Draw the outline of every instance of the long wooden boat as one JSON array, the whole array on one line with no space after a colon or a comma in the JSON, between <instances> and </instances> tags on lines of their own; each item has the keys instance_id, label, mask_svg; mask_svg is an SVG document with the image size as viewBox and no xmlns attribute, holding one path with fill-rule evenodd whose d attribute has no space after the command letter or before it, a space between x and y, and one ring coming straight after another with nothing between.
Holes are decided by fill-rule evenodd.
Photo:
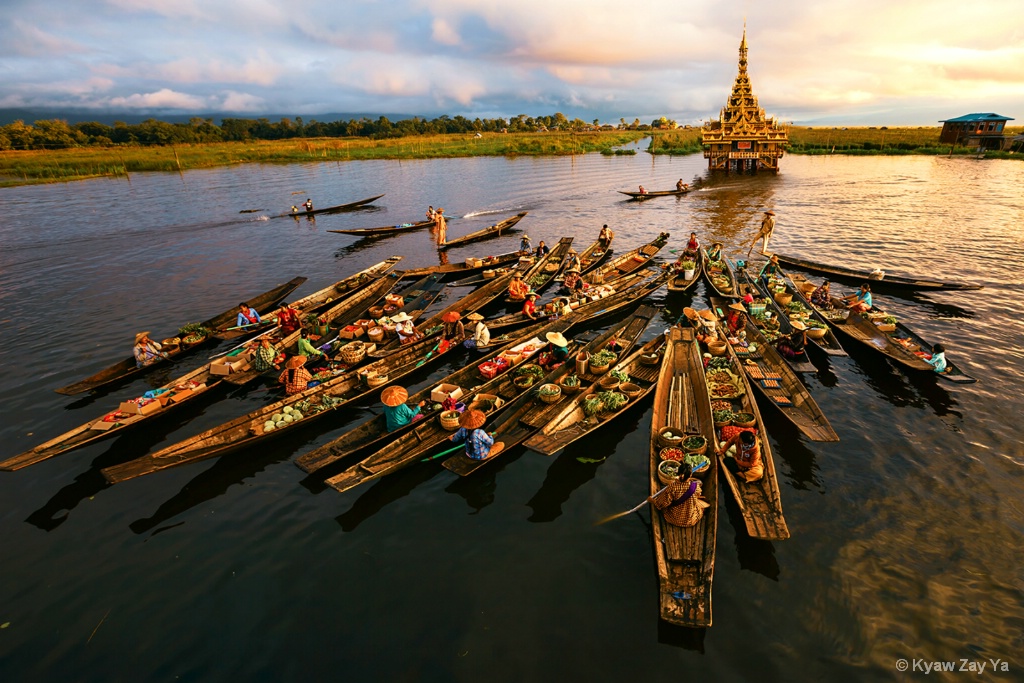
<instances>
[{"instance_id":1,"label":"long wooden boat","mask_svg":"<svg viewBox=\"0 0 1024 683\"><path fill-rule=\"evenodd\" d=\"M291 307L303 314L313 313L337 304L339 300L354 294L374 280L388 273L404 258L397 254L306 296L291 302ZM234 340L258 332L263 332L277 328L277 310L262 317L260 323L239 328L222 329L213 336L221 340Z\"/></svg>"},{"instance_id":2,"label":"long wooden boat","mask_svg":"<svg viewBox=\"0 0 1024 683\"><path fill-rule=\"evenodd\" d=\"M425 338L430 338L440 334L443 328L444 316L451 312L457 312L463 319L469 314L478 310L502 294L507 288L514 274L521 271L514 269L456 301L415 327L417 332ZM397 338L392 340L380 346L370 354L373 358L383 358L399 349L401 345Z\"/></svg>"},{"instance_id":3,"label":"long wooden boat","mask_svg":"<svg viewBox=\"0 0 1024 683\"><path fill-rule=\"evenodd\" d=\"M662 620L676 625L694 628L710 627L712 623L712 592L718 521L718 461L711 452L709 469L703 476L702 494L709 505L695 526L681 527L667 522L660 510L651 505L651 530L659 582L659 613ZM710 402L707 395L700 351L693 330L674 328L669 331L669 341L660 367L651 425L649 455L649 490L652 496L664 488L656 474L660 462L658 438L664 427L674 427L688 436L703 436L709 445L715 442Z\"/></svg>"},{"instance_id":4,"label":"long wooden boat","mask_svg":"<svg viewBox=\"0 0 1024 683\"><path fill-rule=\"evenodd\" d=\"M572 443L605 425L624 411L638 404L653 391L658 375L658 366L643 365L641 357L663 352L666 341L665 335L660 335L625 357L611 369L627 373L630 382L642 389L640 395L630 399L627 405L609 418L587 417L582 408L584 401L605 390L592 379L588 388L572 397L566 402L559 413L555 415L536 433L522 442L524 446L539 453L550 456ZM590 373L585 373L584 380Z\"/></svg>"},{"instance_id":5,"label":"long wooden boat","mask_svg":"<svg viewBox=\"0 0 1024 683\"><path fill-rule=\"evenodd\" d=\"M666 232L662 232L659 236L646 245L634 249L616 258L583 276L584 282L588 284L600 283L618 278L648 265L650 261L666 244L670 235Z\"/></svg>"},{"instance_id":6,"label":"long wooden boat","mask_svg":"<svg viewBox=\"0 0 1024 683\"><path fill-rule=\"evenodd\" d=\"M686 277L686 271L682 270L672 270L673 266L669 266L670 276L666 284L667 288L670 292L684 292L693 287L700 278L704 268L704 264L703 259L698 256L694 261L695 266L692 275L688 280Z\"/></svg>"},{"instance_id":7,"label":"long wooden boat","mask_svg":"<svg viewBox=\"0 0 1024 683\"><path fill-rule=\"evenodd\" d=\"M377 450L326 482L341 492L399 469L420 459L425 452L449 438L452 433L441 426L438 417L440 412L429 405L421 411L425 418L391 432L387 431L386 415L380 414L335 440L299 457L295 463L305 472L313 472L371 446L377 446ZM491 404L487 414L492 415L520 391L509 379L511 368L487 380L480 373L480 366L507 350L528 343L535 338L542 343L525 355L524 363L541 351L546 344L543 340L547 332L566 332L575 321L567 318L559 321L541 323L516 333L503 345L499 342L489 354L476 358L469 364L449 376L411 396L406 402L412 405L424 400L431 404L430 395L434 387L443 383L460 387L463 393L459 400L467 406L476 402L479 395L496 396L499 400L487 399ZM502 392L497 389L506 380L509 386Z\"/></svg>"},{"instance_id":8,"label":"long wooden boat","mask_svg":"<svg viewBox=\"0 0 1024 683\"><path fill-rule=\"evenodd\" d=\"M898 276L886 274L882 279L874 279L870 271L860 271L850 268L822 263L777 253L775 254L781 262L811 272L829 275L835 278L851 282L858 285L864 282L870 282L873 291L889 291L902 292L920 290L980 290L984 286L965 283L948 282L905 276Z\"/></svg>"},{"instance_id":9,"label":"long wooden boat","mask_svg":"<svg viewBox=\"0 0 1024 683\"><path fill-rule=\"evenodd\" d=\"M767 297L767 303L785 324L787 331L795 315L800 316L803 322L808 328L815 327L827 330L823 337L807 337L811 342L811 348L816 348L827 355L834 356L844 356L848 355L823 317L810 304L808 300L780 268L781 277L773 279L771 284L760 278L752 287L756 289L755 296ZM784 293L792 297L790 304L784 307L775 300L772 286L784 288ZM748 283L751 279L748 273L744 272ZM796 301L800 306L793 306Z\"/></svg>"},{"instance_id":10,"label":"long wooden boat","mask_svg":"<svg viewBox=\"0 0 1024 683\"><path fill-rule=\"evenodd\" d=\"M272 216L276 218L283 217L294 217L309 216L328 213L338 212L361 207L371 203L384 196L384 194L375 196L349 203L340 205L317 209L311 211L301 210L279 214Z\"/></svg>"},{"instance_id":11,"label":"long wooden boat","mask_svg":"<svg viewBox=\"0 0 1024 683\"><path fill-rule=\"evenodd\" d=\"M553 283L564 267L564 260L571 248L573 237L562 237L556 245L547 254L540 258L536 262L524 275L524 280L534 292L540 293Z\"/></svg>"},{"instance_id":12,"label":"long wooden boat","mask_svg":"<svg viewBox=\"0 0 1024 683\"><path fill-rule=\"evenodd\" d=\"M194 349L212 340L209 336L202 341L192 345L180 344L178 348L167 351L168 359L157 361L141 368L137 366L134 356L128 358L73 384L54 390L59 394L74 395L102 387L143 374L156 367L162 366L170 360L184 355ZM289 294L306 281L305 277L298 277L246 301L247 305L263 313L273 308ZM211 331L228 326L236 320L238 307L236 306L199 324Z\"/></svg>"},{"instance_id":13,"label":"long wooden boat","mask_svg":"<svg viewBox=\"0 0 1024 683\"><path fill-rule=\"evenodd\" d=\"M764 305L764 312L748 313L769 343L775 343L781 336L791 334L793 329L787 312L778 304L757 279L753 277L744 269L738 269L737 274L741 294L751 293L755 300ZM787 358L786 362L794 371L799 373L803 372L812 373L817 371L816 367L812 364L806 349L794 358ZM724 306L714 312L723 319L726 313ZM813 345L814 340L808 338ZM772 318L766 316L770 313Z\"/></svg>"},{"instance_id":14,"label":"long wooden boat","mask_svg":"<svg viewBox=\"0 0 1024 683\"><path fill-rule=\"evenodd\" d=\"M463 277L471 275L481 274L484 270L508 267L517 263L522 256L521 252L515 251L486 257L479 260L481 265L470 264L470 259L457 263L445 263L441 265L423 267L401 271L399 275L401 279L419 278L431 274L435 274L446 280L457 277Z\"/></svg>"},{"instance_id":15,"label":"long wooden boat","mask_svg":"<svg viewBox=\"0 0 1024 683\"><path fill-rule=\"evenodd\" d=\"M358 236L364 238L376 238L383 237L410 232L437 225L435 220L426 220L413 223L409 223L391 226L385 226L373 228L348 229L338 230L328 230L325 232Z\"/></svg>"},{"instance_id":16,"label":"long wooden boat","mask_svg":"<svg viewBox=\"0 0 1024 683\"><path fill-rule=\"evenodd\" d=\"M747 342L755 344L754 352L739 344L733 344L733 350L742 361L742 368L752 386L787 419L812 441L828 442L839 441L838 436L810 393L784 358L766 338L748 315L745 329ZM711 296L712 311L718 313L728 306L728 300Z\"/></svg>"},{"instance_id":17,"label":"long wooden boat","mask_svg":"<svg viewBox=\"0 0 1024 683\"><path fill-rule=\"evenodd\" d=\"M891 332L884 332L868 317L847 310L843 301L838 298L833 297L834 310L828 311L817 309L833 328L847 337L868 347L907 368L927 372L947 381L958 383L973 383L978 380L963 371L947 357L947 371L943 373L936 373L931 365L925 362L919 353L929 352L934 344L927 341L900 321L895 324L895 330ZM803 282L810 282L798 274L791 274L790 278L798 289ZM871 314L884 317L886 313L877 306L873 306Z\"/></svg>"},{"instance_id":18,"label":"long wooden boat","mask_svg":"<svg viewBox=\"0 0 1024 683\"><path fill-rule=\"evenodd\" d=\"M529 212L522 212L496 224L478 231L447 241L443 244L438 246L438 250L446 250L454 247L488 239L499 237L503 234L508 234L516 231L513 227Z\"/></svg>"},{"instance_id":19,"label":"long wooden boat","mask_svg":"<svg viewBox=\"0 0 1024 683\"><path fill-rule=\"evenodd\" d=\"M613 250L610 247L606 249L600 240L596 240L582 252L578 254L580 265L580 272L581 276L586 274L603 264L611 255ZM555 278L559 282L564 281L564 272Z\"/></svg>"},{"instance_id":20,"label":"long wooden boat","mask_svg":"<svg viewBox=\"0 0 1024 683\"><path fill-rule=\"evenodd\" d=\"M445 357L436 340L424 340L402 347L397 353L369 365L345 372L321 384L290 396L141 458L101 470L108 482L116 483L158 471L220 455L233 450L262 444L284 433L295 433L316 423L323 423L325 417L355 401L375 394L378 396L384 387L423 367L427 367ZM372 388L368 386L366 377L369 374L388 376L387 384ZM299 409L301 418L277 427L276 422L284 422L283 416ZM274 416L281 415L283 419L275 421L275 427L266 429Z\"/></svg>"},{"instance_id":21,"label":"long wooden boat","mask_svg":"<svg viewBox=\"0 0 1024 683\"><path fill-rule=\"evenodd\" d=\"M673 196L681 196L687 194L692 191L690 188L686 188L682 190L649 191L644 193L627 191L617 191L620 193L626 195L635 200L643 200L656 197Z\"/></svg>"},{"instance_id":22,"label":"long wooden boat","mask_svg":"<svg viewBox=\"0 0 1024 683\"><path fill-rule=\"evenodd\" d=\"M700 253L703 264L703 271L705 279L713 292L722 297L729 298L739 298L739 291L733 269L728 258L724 258L719 261L712 261L708 255L706 248L701 247Z\"/></svg>"},{"instance_id":23,"label":"long wooden boat","mask_svg":"<svg viewBox=\"0 0 1024 683\"><path fill-rule=\"evenodd\" d=\"M503 442L505 449L484 460L470 459L464 451L445 460L443 466L461 476L466 476L474 472L485 464L491 462L521 443L546 424L571 398L563 394L559 400L550 404L542 402L534 392L526 392L518 398L495 420L490 429L493 433L495 442ZM657 313L655 307L643 306L629 318L584 347L589 354L614 346L621 355L629 354L637 340ZM539 383L557 383L563 377L576 370L575 362L566 362L546 375ZM586 375L580 378L581 386L585 389Z\"/></svg>"},{"instance_id":24,"label":"long wooden boat","mask_svg":"<svg viewBox=\"0 0 1024 683\"><path fill-rule=\"evenodd\" d=\"M729 362L728 368L738 379L736 385L740 394L731 400L714 396L711 385L705 385L713 405L716 401L727 401L731 404L733 412L743 412L755 415L756 435L764 468L764 475L760 480L753 482L739 481L725 464L724 456L719 456L719 472L737 501L748 534L754 538L769 540L781 540L789 538L790 534L783 515L780 488L774 465L774 460L766 431L756 402L752 397L745 373L739 367L740 363L731 345L726 344ZM716 451L722 445L720 429L716 429L714 443ZM724 326L719 323L719 331L724 334ZM709 372L713 371L713 366L709 366Z\"/></svg>"}]
</instances>

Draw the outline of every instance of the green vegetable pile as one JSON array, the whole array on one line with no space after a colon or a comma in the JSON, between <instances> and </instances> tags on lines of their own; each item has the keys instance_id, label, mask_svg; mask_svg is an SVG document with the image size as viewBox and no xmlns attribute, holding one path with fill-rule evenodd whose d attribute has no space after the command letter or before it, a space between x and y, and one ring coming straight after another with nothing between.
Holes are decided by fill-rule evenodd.
<instances>
[{"instance_id":1,"label":"green vegetable pile","mask_svg":"<svg viewBox=\"0 0 1024 683\"><path fill-rule=\"evenodd\" d=\"M580 381L577 375L573 374L564 377L561 382L564 386L571 387L576 387L580 385Z\"/></svg>"},{"instance_id":2,"label":"green vegetable pile","mask_svg":"<svg viewBox=\"0 0 1024 683\"><path fill-rule=\"evenodd\" d=\"M585 415L588 417L594 416L602 410L603 404L600 398L594 397L593 396L587 398L582 401L581 406Z\"/></svg>"},{"instance_id":3,"label":"green vegetable pile","mask_svg":"<svg viewBox=\"0 0 1024 683\"><path fill-rule=\"evenodd\" d=\"M602 409L606 412L613 412L623 407L628 401L628 397L618 392L600 392L595 396L601 401Z\"/></svg>"},{"instance_id":4,"label":"green vegetable pile","mask_svg":"<svg viewBox=\"0 0 1024 683\"><path fill-rule=\"evenodd\" d=\"M608 365L615 361L619 357L614 352L607 350L601 350L590 357L590 365L600 367Z\"/></svg>"},{"instance_id":5,"label":"green vegetable pile","mask_svg":"<svg viewBox=\"0 0 1024 683\"><path fill-rule=\"evenodd\" d=\"M731 358L722 356L724 357L712 357L709 362L707 368L708 372L715 369L726 369L731 368L732 365Z\"/></svg>"},{"instance_id":6,"label":"green vegetable pile","mask_svg":"<svg viewBox=\"0 0 1024 683\"><path fill-rule=\"evenodd\" d=\"M714 422L718 423L725 422L731 422L734 418L734 413L730 410L718 410L713 412L713 418Z\"/></svg>"},{"instance_id":7,"label":"green vegetable pile","mask_svg":"<svg viewBox=\"0 0 1024 683\"><path fill-rule=\"evenodd\" d=\"M686 450L695 450L706 446L707 442L706 438L702 436L690 436L683 441L683 448Z\"/></svg>"},{"instance_id":8,"label":"green vegetable pile","mask_svg":"<svg viewBox=\"0 0 1024 683\"><path fill-rule=\"evenodd\" d=\"M626 372L621 370L616 369L609 372L610 376L614 378L621 383L629 382L629 377Z\"/></svg>"},{"instance_id":9,"label":"green vegetable pile","mask_svg":"<svg viewBox=\"0 0 1024 683\"><path fill-rule=\"evenodd\" d=\"M556 395L560 393L560 389L555 385L544 385L538 389L538 393L542 395Z\"/></svg>"},{"instance_id":10,"label":"green vegetable pile","mask_svg":"<svg viewBox=\"0 0 1024 683\"><path fill-rule=\"evenodd\" d=\"M544 375L544 373L541 367L532 363L528 363L522 365L515 370L513 374L517 377L521 377L528 376L534 379L538 379Z\"/></svg>"},{"instance_id":11,"label":"green vegetable pile","mask_svg":"<svg viewBox=\"0 0 1024 683\"><path fill-rule=\"evenodd\" d=\"M209 335L209 330L199 323L193 322L185 325L180 328L177 335L184 340L188 338L205 337Z\"/></svg>"},{"instance_id":12,"label":"green vegetable pile","mask_svg":"<svg viewBox=\"0 0 1024 683\"><path fill-rule=\"evenodd\" d=\"M344 399L339 398L327 395L322 395L317 398L312 398L297 402L294 407L303 414L308 415L316 414L332 408L337 405L344 403Z\"/></svg>"},{"instance_id":13,"label":"green vegetable pile","mask_svg":"<svg viewBox=\"0 0 1024 683\"><path fill-rule=\"evenodd\" d=\"M692 471L696 472L710 465L710 461L707 456L700 454L701 455L693 454L689 454L683 457L682 463L689 464Z\"/></svg>"}]
</instances>

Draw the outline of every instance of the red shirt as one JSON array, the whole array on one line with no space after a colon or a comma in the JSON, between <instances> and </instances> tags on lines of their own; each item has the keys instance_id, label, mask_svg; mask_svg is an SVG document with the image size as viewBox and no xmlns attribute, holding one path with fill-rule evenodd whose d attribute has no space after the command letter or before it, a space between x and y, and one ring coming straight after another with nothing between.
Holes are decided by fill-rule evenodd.
<instances>
[{"instance_id":1,"label":"red shirt","mask_svg":"<svg viewBox=\"0 0 1024 683\"><path fill-rule=\"evenodd\" d=\"M532 299L528 299L524 304L522 312L529 317L531 317L536 314L536 302Z\"/></svg>"}]
</instances>

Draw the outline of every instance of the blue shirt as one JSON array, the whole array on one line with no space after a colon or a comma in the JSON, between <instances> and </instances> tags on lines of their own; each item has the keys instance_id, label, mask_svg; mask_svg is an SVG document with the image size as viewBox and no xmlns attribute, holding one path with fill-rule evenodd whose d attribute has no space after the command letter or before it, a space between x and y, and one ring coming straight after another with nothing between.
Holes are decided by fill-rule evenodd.
<instances>
[{"instance_id":1,"label":"blue shirt","mask_svg":"<svg viewBox=\"0 0 1024 683\"><path fill-rule=\"evenodd\" d=\"M395 407L384 405L384 413L386 417L387 428L389 432L393 431L410 423L413 419L420 411L419 407L412 408L403 403Z\"/></svg>"},{"instance_id":2,"label":"blue shirt","mask_svg":"<svg viewBox=\"0 0 1024 683\"><path fill-rule=\"evenodd\" d=\"M483 429L476 429L469 431L465 428L461 428L449 439L456 443L462 442L464 439L466 443L466 454L469 458L480 460L487 458L490 452L490 449L494 442L493 438Z\"/></svg>"},{"instance_id":3,"label":"blue shirt","mask_svg":"<svg viewBox=\"0 0 1024 683\"><path fill-rule=\"evenodd\" d=\"M246 315L240 312L237 317L236 322L236 326L240 326L252 324L249 319ZM255 317L256 324L262 321L256 309L250 308L247 314L251 317Z\"/></svg>"},{"instance_id":4,"label":"blue shirt","mask_svg":"<svg viewBox=\"0 0 1024 683\"><path fill-rule=\"evenodd\" d=\"M933 366L936 372L944 372L947 366L947 363L945 357L944 352L933 353L931 360L924 359L926 362Z\"/></svg>"},{"instance_id":5,"label":"blue shirt","mask_svg":"<svg viewBox=\"0 0 1024 683\"><path fill-rule=\"evenodd\" d=\"M871 292L859 292L857 295L857 301L862 302L868 307L872 307L872 297Z\"/></svg>"}]
</instances>

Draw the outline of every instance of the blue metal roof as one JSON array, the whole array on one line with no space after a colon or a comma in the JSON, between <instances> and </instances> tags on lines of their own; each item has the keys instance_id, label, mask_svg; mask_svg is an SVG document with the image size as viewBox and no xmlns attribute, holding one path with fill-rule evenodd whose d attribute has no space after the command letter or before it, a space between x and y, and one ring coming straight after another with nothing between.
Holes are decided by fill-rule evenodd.
<instances>
[{"instance_id":1,"label":"blue metal roof","mask_svg":"<svg viewBox=\"0 0 1024 683\"><path fill-rule=\"evenodd\" d=\"M962 122L977 122L1000 121L1006 121L1015 120L1012 118L1003 116L993 113L972 113L951 119L938 121L943 123L948 122L953 122L957 123Z\"/></svg>"}]
</instances>

